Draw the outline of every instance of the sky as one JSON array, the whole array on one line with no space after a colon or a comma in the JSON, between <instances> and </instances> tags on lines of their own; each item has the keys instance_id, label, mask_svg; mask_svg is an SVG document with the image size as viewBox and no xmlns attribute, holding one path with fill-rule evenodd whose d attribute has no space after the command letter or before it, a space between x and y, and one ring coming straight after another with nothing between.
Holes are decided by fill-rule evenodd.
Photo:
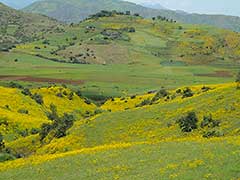
<instances>
[{"instance_id":1,"label":"sky","mask_svg":"<svg viewBox=\"0 0 240 180\"><path fill-rule=\"evenodd\" d=\"M240 0L126 0L128 1L137 3L150 2L160 3L163 6L170 9L179 10L183 10L187 12L197 13L214 14L224 14L229 15L240 16Z\"/></svg>"}]
</instances>

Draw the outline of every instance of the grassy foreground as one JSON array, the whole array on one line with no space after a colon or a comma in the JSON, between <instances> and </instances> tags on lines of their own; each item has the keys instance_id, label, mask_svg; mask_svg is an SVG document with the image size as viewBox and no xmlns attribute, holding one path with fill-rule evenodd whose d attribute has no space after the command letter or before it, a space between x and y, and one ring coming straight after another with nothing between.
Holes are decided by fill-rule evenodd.
<instances>
[{"instance_id":1,"label":"grassy foreground","mask_svg":"<svg viewBox=\"0 0 240 180\"><path fill-rule=\"evenodd\" d=\"M239 165L239 149L240 143L239 134L240 125L238 121L239 111L240 91L236 89L236 84L227 84L190 87L193 93L193 97L182 98L182 94L176 94L175 90L167 92L171 98L162 97L152 104L148 104L141 106L138 105L145 100L155 97L156 93L145 94L134 97L116 98L108 101L100 107L102 113L88 117L79 118L68 131L66 136L61 138L54 138L49 141L51 134L46 139L43 144L39 143L39 139L38 134L25 137L19 137L15 140L9 140L6 144L7 147L21 153L27 152L26 157L6 162L0 164L1 178L6 179L123 179L202 179L231 179L236 180L240 178ZM197 114L198 120L198 128L189 133L182 132L176 121L189 111L193 111ZM211 114L214 120L219 120L220 124L214 127L209 124L208 126L200 126L203 121L203 116ZM48 107L48 98L54 100L54 98L50 98L52 89L33 90L43 95L45 104L44 106ZM59 104L59 111L62 112L60 100L68 101L65 97L61 98L57 97ZM209 131L214 133L209 135ZM90 106L88 108L95 108Z\"/></svg>"}]
</instances>

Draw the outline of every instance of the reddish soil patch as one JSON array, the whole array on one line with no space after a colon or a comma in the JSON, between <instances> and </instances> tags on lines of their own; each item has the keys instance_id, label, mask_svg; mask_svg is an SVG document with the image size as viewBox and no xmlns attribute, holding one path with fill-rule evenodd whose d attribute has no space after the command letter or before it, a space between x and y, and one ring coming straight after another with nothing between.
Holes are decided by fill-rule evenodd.
<instances>
[{"instance_id":1,"label":"reddish soil patch","mask_svg":"<svg viewBox=\"0 0 240 180\"><path fill-rule=\"evenodd\" d=\"M200 76L215 77L227 77L225 78L229 77L233 77L232 73L228 71L215 71L214 73L204 74L195 74L195 76Z\"/></svg>"},{"instance_id":2,"label":"reddish soil patch","mask_svg":"<svg viewBox=\"0 0 240 180\"><path fill-rule=\"evenodd\" d=\"M56 83L68 84L77 85L82 84L85 82L82 80L73 80L61 79L45 78L36 77L26 76L0 76L0 80L20 81L33 82L39 82Z\"/></svg>"}]
</instances>

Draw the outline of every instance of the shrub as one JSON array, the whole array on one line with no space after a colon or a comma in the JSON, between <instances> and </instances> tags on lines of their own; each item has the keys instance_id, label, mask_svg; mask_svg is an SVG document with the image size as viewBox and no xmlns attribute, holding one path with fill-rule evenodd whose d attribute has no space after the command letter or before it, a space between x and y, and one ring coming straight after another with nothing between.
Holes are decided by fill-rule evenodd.
<instances>
[{"instance_id":1,"label":"shrub","mask_svg":"<svg viewBox=\"0 0 240 180\"><path fill-rule=\"evenodd\" d=\"M131 98L131 99L135 99L136 97L136 95L132 95Z\"/></svg>"},{"instance_id":2,"label":"shrub","mask_svg":"<svg viewBox=\"0 0 240 180\"><path fill-rule=\"evenodd\" d=\"M0 132L0 152L2 152L5 147L5 144L4 139L2 134Z\"/></svg>"},{"instance_id":3,"label":"shrub","mask_svg":"<svg viewBox=\"0 0 240 180\"><path fill-rule=\"evenodd\" d=\"M73 100L74 94L72 91L68 96L68 98L69 100Z\"/></svg>"},{"instance_id":4,"label":"shrub","mask_svg":"<svg viewBox=\"0 0 240 180\"><path fill-rule=\"evenodd\" d=\"M216 120L213 119L211 114L208 116L204 116L203 118L203 122L202 120L200 127L201 125L201 128L207 127L211 128L218 127L220 125L220 121Z\"/></svg>"},{"instance_id":5,"label":"shrub","mask_svg":"<svg viewBox=\"0 0 240 180\"><path fill-rule=\"evenodd\" d=\"M40 131L40 130L36 128L32 128L30 132L32 135L38 134Z\"/></svg>"},{"instance_id":6,"label":"shrub","mask_svg":"<svg viewBox=\"0 0 240 180\"><path fill-rule=\"evenodd\" d=\"M25 88L20 92L23 94L27 96L32 96L32 95L29 89Z\"/></svg>"},{"instance_id":7,"label":"shrub","mask_svg":"<svg viewBox=\"0 0 240 180\"><path fill-rule=\"evenodd\" d=\"M25 109L20 109L19 108L18 113L23 114L29 114L29 111Z\"/></svg>"},{"instance_id":8,"label":"shrub","mask_svg":"<svg viewBox=\"0 0 240 180\"><path fill-rule=\"evenodd\" d=\"M195 129L197 129L197 125L198 119L195 112L189 112L186 116L182 117L178 120L177 121L177 122L179 125L183 133L184 132L190 132Z\"/></svg>"},{"instance_id":9,"label":"shrub","mask_svg":"<svg viewBox=\"0 0 240 180\"><path fill-rule=\"evenodd\" d=\"M135 106L137 107L141 107L151 104L151 100L147 99L146 99L144 100L139 104Z\"/></svg>"},{"instance_id":10,"label":"shrub","mask_svg":"<svg viewBox=\"0 0 240 180\"><path fill-rule=\"evenodd\" d=\"M204 139L205 138L218 137L224 136L224 133L220 131L216 130L211 130L206 132L203 134Z\"/></svg>"},{"instance_id":11,"label":"shrub","mask_svg":"<svg viewBox=\"0 0 240 180\"><path fill-rule=\"evenodd\" d=\"M48 119L53 120L54 120L58 119L57 108L54 104L51 103L50 106L50 112L47 113L47 115Z\"/></svg>"},{"instance_id":12,"label":"shrub","mask_svg":"<svg viewBox=\"0 0 240 180\"><path fill-rule=\"evenodd\" d=\"M84 102L89 105L91 104L91 101L89 99L85 99Z\"/></svg>"},{"instance_id":13,"label":"shrub","mask_svg":"<svg viewBox=\"0 0 240 180\"><path fill-rule=\"evenodd\" d=\"M45 137L46 137L53 128L54 127L50 124L44 123L43 125L42 123L41 129L39 134L41 142Z\"/></svg>"},{"instance_id":14,"label":"shrub","mask_svg":"<svg viewBox=\"0 0 240 180\"><path fill-rule=\"evenodd\" d=\"M71 127L72 127L74 120L74 119L73 115L65 113L63 116L64 117L61 117L58 121L54 122L57 123L56 126L56 131L54 137L59 138L66 136L66 131Z\"/></svg>"},{"instance_id":15,"label":"shrub","mask_svg":"<svg viewBox=\"0 0 240 180\"><path fill-rule=\"evenodd\" d=\"M63 96L64 95L60 92L56 94L56 96L62 98Z\"/></svg>"},{"instance_id":16,"label":"shrub","mask_svg":"<svg viewBox=\"0 0 240 180\"><path fill-rule=\"evenodd\" d=\"M32 95L32 99L34 99L38 104L42 105L44 102L43 103L43 99L42 95L35 93L36 94Z\"/></svg>"},{"instance_id":17,"label":"shrub","mask_svg":"<svg viewBox=\"0 0 240 180\"><path fill-rule=\"evenodd\" d=\"M14 88L22 89L23 87L23 86L19 84L14 82L10 82L9 85L9 87Z\"/></svg>"},{"instance_id":18,"label":"shrub","mask_svg":"<svg viewBox=\"0 0 240 180\"><path fill-rule=\"evenodd\" d=\"M186 87L183 91L183 95L182 98L192 97L194 94L191 89L187 87L187 89Z\"/></svg>"},{"instance_id":19,"label":"shrub","mask_svg":"<svg viewBox=\"0 0 240 180\"><path fill-rule=\"evenodd\" d=\"M168 94L167 89L166 91L163 87L162 89L158 91L154 97L152 99L153 102L157 101L161 98L168 96Z\"/></svg>"},{"instance_id":20,"label":"shrub","mask_svg":"<svg viewBox=\"0 0 240 180\"><path fill-rule=\"evenodd\" d=\"M3 162L12 160L16 159L14 156L8 153L0 153L0 162Z\"/></svg>"}]
</instances>

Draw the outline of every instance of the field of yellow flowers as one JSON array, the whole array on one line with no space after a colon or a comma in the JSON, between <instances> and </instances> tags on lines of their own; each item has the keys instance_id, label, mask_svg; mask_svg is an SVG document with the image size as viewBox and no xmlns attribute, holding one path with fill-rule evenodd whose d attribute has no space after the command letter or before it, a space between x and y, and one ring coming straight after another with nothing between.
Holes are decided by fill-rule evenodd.
<instances>
[{"instance_id":1,"label":"field of yellow flowers","mask_svg":"<svg viewBox=\"0 0 240 180\"><path fill-rule=\"evenodd\" d=\"M218 179L223 180L227 179L238 180L240 176L240 126L239 122L240 112L240 91L236 89L236 84L230 83L228 84L210 85L206 86L202 85L187 88L183 87L173 90L162 90L158 92L151 92L141 95L134 95L129 97L111 98L99 107L87 101L66 87L54 87L31 89L31 93L40 94L43 98L43 104L38 104L30 97L23 94L20 89L0 87L1 98L0 117L10 124L1 124L0 132L5 136L6 147L25 156L14 160L0 163L0 179ZM24 130L34 128L40 128L42 123L50 122L46 115L52 104L56 105L59 115L66 113L73 113L76 119L73 125L67 132L66 136L59 138L54 138L48 141L40 141L38 133L22 136L15 129ZM179 118L186 116L187 112L194 112L198 120L197 127L190 132L183 132L178 123ZM211 117L212 121L205 126L206 117ZM19 109L29 110L27 114L20 113ZM212 122L218 122L214 127Z\"/></svg>"}]
</instances>

